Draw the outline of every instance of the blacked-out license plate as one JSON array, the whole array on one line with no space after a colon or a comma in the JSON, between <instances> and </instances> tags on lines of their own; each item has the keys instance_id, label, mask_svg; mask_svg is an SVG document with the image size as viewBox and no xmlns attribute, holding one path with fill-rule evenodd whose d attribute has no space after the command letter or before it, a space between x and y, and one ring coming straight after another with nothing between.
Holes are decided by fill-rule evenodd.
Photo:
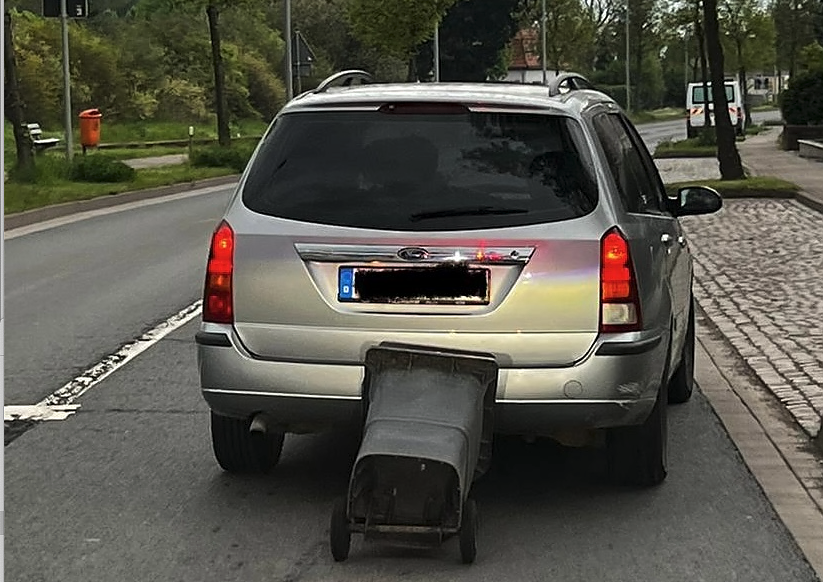
<instances>
[{"instance_id":1,"label":"blacked-out license plate","mask_svg":"<svg viewBox=\"0 0 823 582\"><path fill-rule=\"evenodd\" d=\"M438 265L423 267L385 267L353 266L340 267L338 277L338 300L342 302L374 303L381 304L424 304L483 305L489 303L490 291L490 271L486 268L473 268L464 266Z\"/></svg>"}]
</instances>

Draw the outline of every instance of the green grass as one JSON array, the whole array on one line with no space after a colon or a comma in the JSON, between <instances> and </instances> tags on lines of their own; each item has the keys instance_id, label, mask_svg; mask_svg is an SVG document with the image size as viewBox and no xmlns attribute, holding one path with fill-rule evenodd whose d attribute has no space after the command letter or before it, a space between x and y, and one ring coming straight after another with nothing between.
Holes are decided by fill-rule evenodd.
<instances>
[{"instance_id":1,"label":"green grass","mask_svg":"<svg viewBox=\"0 0 823 582\"><path fill-rule=\"evenodd\" d=\"M659 143L655 149L654 154L654 158L685 158L708 157L715 157L717 153L713 135L705 135L702 137L688 138L683 140L675 141L664 141ZM746 136L751 135L756 135L765 130L765 126L757 125L753 125L746 129ZM737 136L736 141L740 142L745 140L745 136Z\"/></svg>"},{"instance_id":2,"label":"green grass","mask_svg":"<svg viewBox=\"0 0 823 582\"><path fill-rule=\"evenodd\" d=\"M792 198L800 189L798 185L785 180L768 176L757 176L739 180L706 180L668 184L666 186L669 193L674 194L679 188L698 185L714 188L724 197L771 197Z\"/></svg>"},{"instance_id":3,"label":"green grass","mask_svg":"<svg viewBox=\"0 0 823 582\"><path fill-rule=\"evenodd\" d=\"M633 123L637 124L652 123L656 122L683 119L685 118L685 109L673 108L669 107L665 108L647 111L639 111L630 113L629 116Z\"/></svg>"},{"instance_id":4,"label":"green grass","mask_svg":"<svg viewBox=\"0 0 823 582\"><path fill-rule=\"evenodd\" d=\"M753 124L746 128L746 132L745 132L747 136L752 136L757 135L766 130L768 128L764 125L758 124Z\"/></svg>"},{"instance_id":5,"label":"green grass","mask_svg":"<svg viewBox=\"0 0 823 582\"><path fill-rule=\"evenodd\" d=\"M95 183L73 182L61 177L52 178L36 184L9 182L4 183L4 210L6 214L67 202L83 200L129 191L187 182L234 174L235 170L228 168L193 168L186 164L175 166L138 170L135 179L129 182L117 183Z\"/></svg>"},{"instance_id":6,"label":"green grass","mask_svg":"<svg viewBox=\"0 0 823 582\"><path fill-rule=\"evenodd\" d=\"M136 122L117 122L107 123L104 116L101 129L101 145L109 143L139 143L188 139L188 123L152 121ZM108 154L115 150L117 159L123 159L158 156L173 153L187 153L187 148L164 146L152 146L135 148L100 149ZM244 140L253 141L265 132L267 124L258 120L241 120L231 125L232 136L234 140L239 136ZM4 118L4 170L8 171L15 163L16 153L12 125ZM194 139L217 139L216 124L195 124ZM46 125L42 123L43 137L57 137L62 139L63 133L60 125ZM79 154L82 150L79 146L79 130L75 119L74 128L75 151ZM49 154L64 151L64 147L58 146L49 150Z\"/></svg>"},{"instance_id":7,"label":"green grass","mask_svg":"<svg viewBox=\"0 0 823 582\"><path fill-rule=\"evenodd\" d=\"M664 141L659 143L656 148L654 154L654 158L664 158L703 157L716 157L716 146L702 143L700 138L690 138L685 140L675 141Z\"/></svg>"},{"instance_id":8,"label":"green grass","mask_svg":"<svg viewBox=\"0 0 823 582\"><path fill-rule=\"evenodd\" d=\"M751 108L751 111L755 112L770 111L774 111L780 109L777 105L769 103L761 105L755 106Z\"/></svg>"},{"instance_id":9,"label":"green grass","mask_svg":"<svg viewBox=\"0 0 823 582\"><path fill-rule=\"evenodd\" d=\"M156 121L134 122L116 122L107 124L104 117L101 129L101 143L147 142L188 139L188 131L189 123L181 122L162 122ZM262 135L268 124L258 120L241 120L231 124L231 131L232 137L245 137ZM217 139L216 123L208 124L194 124L194 137Z\"/></svg>"}]
</instances>

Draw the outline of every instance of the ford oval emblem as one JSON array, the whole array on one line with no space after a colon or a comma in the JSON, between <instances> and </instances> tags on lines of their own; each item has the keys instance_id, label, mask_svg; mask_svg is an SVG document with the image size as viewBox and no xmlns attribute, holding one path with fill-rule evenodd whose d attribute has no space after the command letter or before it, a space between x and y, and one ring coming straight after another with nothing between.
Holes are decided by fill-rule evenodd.
<instances>
[{"instance_id":1,"label":"ford oval emblem","mask_svg":"<svg viewBox=\"0 0 823 582\"><path fill-rule=\"evenodd\" d=\"M409 261L420 261L429 258L429 253L426 249L418 247L407 247L402 249L397 252L397 256L404 260Z\"/></svg>"}]
</instances>

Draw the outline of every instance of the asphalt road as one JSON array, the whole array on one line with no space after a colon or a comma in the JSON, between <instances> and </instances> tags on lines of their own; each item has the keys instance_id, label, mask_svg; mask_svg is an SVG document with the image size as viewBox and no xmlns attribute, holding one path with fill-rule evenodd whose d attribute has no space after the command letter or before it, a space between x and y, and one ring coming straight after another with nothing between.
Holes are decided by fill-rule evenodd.
<instances>
[{"instance_id":1,"label":"asphalt road","mask_svg":"<svg viewBox=\"0 0 823 582\"><path fill-rule=\"evenodd\" d=\"M476 487L482 517L478 563L461 567L455 541L436 551L402 550L354 541L350 561L334 565L327 547L327 528L333 499L344 492L357 441L353 435L337 434L288 438L283 459L275 473L263 478L228 477L219 470L210 451L207 409L199 394L194 344L195 320L174 333L83 395L79 412L66 420L39 424L5 447L5 578L22 581L196 580L200 581L435 580L770 581L811 581L815 578L703 398L671 409L671 475L662 487L641 492L603 485L603 456L597 451L566 449L545 444L508 443L498 451L496 466ZM87 220L6 241L5 404L32 404L99 359L199 297L208 236L226 200L228 191ZM643 126L645 133L672 131L655 126Z\"/></svg>"},{"instance_id":2,"label":"asphalt road","mask_svg":"<svg viewBox=\"0 0 823 582\"><path fill-rule=\"evenodd\" d=\"M42 423L5 448L6 535L5 570L6 580L80 582L121 580L240 581L490 580L681 581L810 582L815 579L701 395L685 406L671 408L671 475L663 486L645 492L603 485L604 462L600 452L511 443L498 450L499 465L476 486L482 520L478 563L462 567L454 539L436 551L406 550L354 541L349 562L334 564L327 546L327 530L333 499L343 493L357 444L355 436L341 433L310 437L288 437L282 462L272 475L260 478L229 477L220 471L210 453L207 410L198 394L192 322L84 395L80 412L66 421Z\"/></svg>"},{"instance_id":3,"label":"asphalt road","mask_svg":"<svg viewBox=\"0 0 823 582\"><path fill-rule=\"evenodd\" d=\"M645 124L637 126L640 133L649 150L653 152L658 143L668 140L681 140L686 138L686 126L685 119ZM753 112L752 116L755 123L779 120L781 117L779 110L769 111Z\"/></svg>"},{"instance_id":4,"label":"asphalt road","mask_svg":"<svg viewBox=\"0 0 823 582\"><path fill-rule=\"evenodd\" d=\"M199 298L202 288L209 237L230 195L230 188L212 194L153 205L81 221L5 241L5 404L34 404L122 345Z\"/></svg>"}]
</instances>

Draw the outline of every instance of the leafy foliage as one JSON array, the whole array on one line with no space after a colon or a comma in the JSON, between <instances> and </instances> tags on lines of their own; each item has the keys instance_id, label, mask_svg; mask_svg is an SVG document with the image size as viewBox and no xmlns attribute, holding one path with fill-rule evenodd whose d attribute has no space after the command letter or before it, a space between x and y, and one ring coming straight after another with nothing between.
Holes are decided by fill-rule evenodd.
<instances>
[{"instance_id":1,"label":"leafy foliage","mask_svg":"<svg viewBox=\"0 0 823 582\"><path fill-rule=\"evenodd\" d=\"M799 74L793 77L789 86L783 93L781 97L781 108L784 120L789 124L796 125L823 125L823 69L818 69Z\"/></svg>"},{"instance_id":2,"label":"leafy foliage","mask_svg":"<svg viewBox=\"0 0 823 582\"><path fill-rule=\"evenodd\" d=\"M516 12L524 0L462 0L448 10L440 26L441 81L472 81L481 82L490 76L494 78L504 76L507 62L501 63L501 56L507 56L507 48L517 31ZM433 68L433 44L430 40L422 47L418 56L418 71L427 71Z\"/></svg>"},{"instance_id":3,"label":"leafy foliage","mask_svg":"<svg viewBox=\"0 0 823 582\"><path fill-rule=\"evenodd\" d=\"M231 147L223 147L213 146L194 149L191 164L196 167L226 167L234 169L238 173L242 172L245 168L254 150L255 145L234 143Z\"/></svg>"},{"instance_id":4,"label":"leafy foliage","mask_svg":"<svg viewBox=\"0 0 823 582\"><path fill-rule=\"evenodd\" d=\"M133 180L136 174L135 170L121 161L106 156L102 154L91 154L76 158L71 171L71 178L76 181L93 182L127 182Z\"/></svg>"},{"instance_id":5,"label":"leafy foliage","mask_svg":"<svg viewBox=\"0 0 823 582\"><path fill-rule=\"evenodd\" d=\"M349 0L348 13L355 35L367 44L400 58L409 58L420 43L432 37L436 26L447 10L457 0Z\"/></svg>"}]
</instances>

